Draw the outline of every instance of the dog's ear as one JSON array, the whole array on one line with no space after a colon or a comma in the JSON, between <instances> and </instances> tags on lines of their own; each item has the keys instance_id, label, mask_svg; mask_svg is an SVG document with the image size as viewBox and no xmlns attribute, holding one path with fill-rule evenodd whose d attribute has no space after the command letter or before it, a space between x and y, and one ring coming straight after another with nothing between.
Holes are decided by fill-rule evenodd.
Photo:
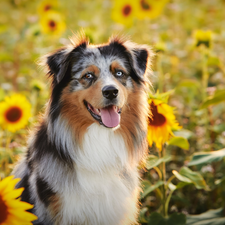
<instances>
[{"instance_id":1,"label":"dog's ear","mask_svg":"<svg viewBox=\"0 0 225 225\"><path fill-rule=\"evenodd\" d=\"M68 51L68 49L63 48L58 50L57 51L46 56L45 57L45 64L47 65L48 69L48 74L54 78L57 82L58 83L62 80L67 72L68 67L70 63L69 57L71 53L71 51Z\"/></svg>"},{"instance_id":2,"label":"dog's ear","mask_svg":"<svg viewBox=\"0 0 225 225\"><path fill-rule=\"evenodd\" d=\"M73 55L78 55L75 53L82 53L87 46L89 42L88 38L86 37L84 33L77 34L70 38L71 44L66 47L60 49L43 57L40 62L40 65L47 65L48 71L49 76L53 76L54 80L58 83L63 79L67 72Z\"/></svg>"},{"instance_id":3,"label":"dog's ear","mask_svg":"<svg viewBox=\"0 0 225 225\"><path fill-rule=\"evenodd\" d=\"M129 53L129 58L131 66L134 71L138 77L139 78L143 81L144 77L148 75L148 74L151 70L150 68L151 64L151 60L154 54L153 53L149 46L145 45L137 45L131 42L128 41L124 43Z\"/></svg>"},{"instance_id":4,"label":"dog's ear","mask_svg":"<svg viewBox=\"0 0 225 225\"><path fill-rule=\"evenodd\" d=\"M129 52L131 53L133 67L139 77L143 77L148 66L148 61L150 57L150 53L149 52L147 49L143 48L144 49L133 49Z\"/></svg>"},{"instance_id":5,"label":"dog's ear","mask_svg":"<svg viewBox=\"0 0 225 225\"><path fill-rule=\"evenodd\" d=\"M130 41L124 36L121 37L117 36L113 36L110 40L110 45L112 45L117 48L120 52L125 52L128 58L130 66L131 66L131 77L137 82L144 81L146 76L151 72L151 67L150 69L151 64L151 60L154 55L154 54L149 46L145 45L139 45L134 43Z\"/></svg>"}]
</instances>

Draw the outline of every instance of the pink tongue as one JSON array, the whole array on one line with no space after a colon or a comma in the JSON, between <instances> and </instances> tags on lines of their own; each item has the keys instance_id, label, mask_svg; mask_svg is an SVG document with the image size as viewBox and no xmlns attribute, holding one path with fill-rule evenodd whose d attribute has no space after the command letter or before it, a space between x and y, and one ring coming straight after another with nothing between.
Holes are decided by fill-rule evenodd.
<instances>
[{"instance_id":1,"label":"pink tongue","mask_svg":"<svg viewBox=\"0 0 225 225\"><path fill-rule=\"evenodd\" d=\"M108 106L108 107L100 109L101 114L101 118L104 125L108 127L116 127L120 122L120 116L117 112L117 107L115 106Z\"/></svg>"}]
</instances>

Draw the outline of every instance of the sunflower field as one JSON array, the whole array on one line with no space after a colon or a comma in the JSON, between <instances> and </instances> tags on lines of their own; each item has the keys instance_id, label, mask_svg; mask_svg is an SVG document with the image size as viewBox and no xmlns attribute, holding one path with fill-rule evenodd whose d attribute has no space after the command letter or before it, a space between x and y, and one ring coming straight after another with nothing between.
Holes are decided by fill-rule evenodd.
<instances>
[{"instance_id":1,"label":"sunflower field","mask_svg":"<svg viewBox=\"0 0 225 225\"><path fill-rule=\"evenodd\" d=\"M149 44L155 53L152 65L151 86L149 93L149 105L152 111L152 116L149 120L148 138L149 146L149 154L145 164L140 166L142 191L140 195L140 206L139 223L145 225L225 225L225 219L225 0L94 0L72 0L1 0L0 15L0 167L0 210L4 209L4 194L8 188L13 190L15 181L10 185L11 173L15 165L25 152L29 133L34 127L49 97L49 83L44 71L38 64L40 57L60 47L69 43L69 37L82 30L92 43L97 44L107 42L108 38L113 34L125 35L138 44ZM0 216L0 224L6 224L4 217ZM30 221L36 219L30 215ZM24 211L31 206L26 205ZM16 195L21 195L21 189Z\"/></svg>"}]
</instances>

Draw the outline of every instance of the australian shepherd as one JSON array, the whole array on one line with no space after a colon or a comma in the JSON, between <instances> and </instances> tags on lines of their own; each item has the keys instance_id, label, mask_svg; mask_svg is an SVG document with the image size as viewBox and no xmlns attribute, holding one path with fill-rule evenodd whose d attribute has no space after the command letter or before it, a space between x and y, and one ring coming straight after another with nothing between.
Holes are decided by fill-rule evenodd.
<instances>
[{"instance_id":1,"label":"australian shepherd","mask_svg":"<svg viewBox=\"0 0 225 225\"><path fill-rule=\"evenodd\" d=\"M51 95L44 114L37 128L31 136L26 156L16 168L14 174L22 179L16 187L24 187L25 189L20 199L35 205L31 212L38 216L38 220L34 221L33 224L40 225L124 225L137 224L139 190L139 176L137 166L145 157L147 152L147 143L146 139L149 111L147 95L149 84L148 77L152 53L149 47L145 45L138 45L124 38L112 37L108 43L100 45L89 44L87 39L82 34L80 38L76 37L71 39L71 45L60 49L46 56L45 60L51 85Z\"/></svg>"}]
</instances>

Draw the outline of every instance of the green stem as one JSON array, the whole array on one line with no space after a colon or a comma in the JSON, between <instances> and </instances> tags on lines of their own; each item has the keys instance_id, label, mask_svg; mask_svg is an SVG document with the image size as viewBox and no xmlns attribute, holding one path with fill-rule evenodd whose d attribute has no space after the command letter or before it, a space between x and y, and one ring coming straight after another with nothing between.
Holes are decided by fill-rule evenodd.
<instances>
[{"instance_id":1,"label":"green stem","mask_svg":"<svg viewBox=\"0 0 225 225\"><path fill-rule=\"evenodd\" d=\"M166 206L166 186L165 188L166 180L166 167L165 162L162 162L161 167L162 176L162 180L164 183L162 186L162 213L164 217L165 217L169 216L167 215ZM165 149L163 145L162 148L161 153L159 150L159 155L160 157L164 157L165 153Z\"/></svg>"},{"instance_id":2,"label":"green stem","mask_svg":"<svg viewBox=\"0 0 225 225\"><path fill-rule=\"evenodd\" d=\"M173 192L172 190L166 200L165 205L166 216L168 216L168 209L170 200L173 193Z\"/></svg>"},{"instance_id":3,"label":"green stem","mask_svg":"<svg viewBox=\"0 0 225 225\"><path fill-rule=\"evenodd\" d=\"M164 89L164 75L162 67L162 55L160 52L158 55L157 66L157 70L159 75L158 76L159 78L158 83L158 87L159 93L162 93Z\"/></svg>"},{"instance_id":4,"label":"green stem","mask_svg":"<svg viewBox=\"0 0 225 225\"><path fill-rule=\"evenodd\" d=\"M162 179L162 173L158 167L153 167L157 173L160 179L161 181Z\"/></svg>"},{"instance_id":5,"label":"green stem","mask_svg":"<svg viewBox=\"0 0 225 225\"><path fill-rule=\"evenodd\" d=\"M168 179L168 180L166 184L166 191L168 188L169 183L171 183L171 181L176 177L174 175L172 176Z\"/></svg>"},{"instance_id":6,"label":"green stem","mask_svg":"<svg viewBox=\"0 0 225 225\"><path fill-rule=\"evenodd\" d=\"M207 91L208 83L209 75L207 65L207 52L206 54L205 49L203 49L202 52L202 79L203 95L203 102L206 99L207 95Z\"/></svg>"},{"instance_id":7,"label":"green stem","mask_svg":"<svg viewBox=\"0 0 225 225\"><path fill-rule=\"evenodd\" d=\"M207 64L207 60L208 54L207 49L202 49L202 53L201 51L202 57L202 102L204 102L206 100L207 96L207 91L209 76ZM207 140L211 140L210 134L209 123L210 122L208 110L206 108L204 113L205 119L206 138Z\"/></svg>"}]
</instances>

